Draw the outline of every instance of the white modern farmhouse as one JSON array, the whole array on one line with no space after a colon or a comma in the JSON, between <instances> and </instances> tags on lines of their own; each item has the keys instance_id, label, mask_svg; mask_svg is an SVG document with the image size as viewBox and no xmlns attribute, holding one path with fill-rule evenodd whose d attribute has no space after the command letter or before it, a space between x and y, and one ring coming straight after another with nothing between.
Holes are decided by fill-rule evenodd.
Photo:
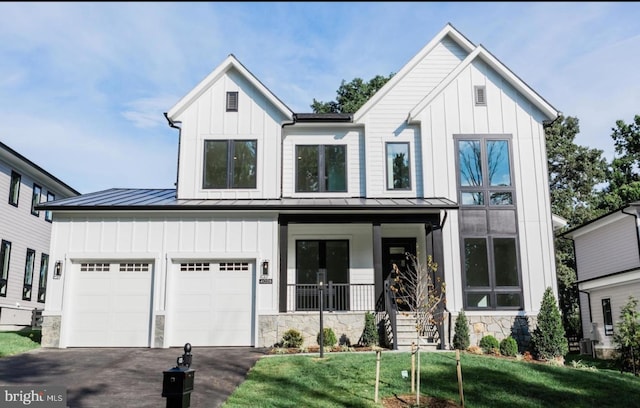
<instances>
[{"instance_id":1,"label":"white modern farmhouse","mask_svg":"<svg viewBox=\"0 0 640 408\"><path fill-rule=\"evenodd\" d=\"M394 262L402 267L407 251L424 261L430 254L438 265L436 275L446 283L446 303L442 304L431 340L446 348L452 340L452 319L463 309L472 323L472 342L489 333L501 339L515 331L527 332L521 321L534 322L546 286L556 288L552 218L547 180L544 126L557 118L558 112L482 46L474 44L448 24L354 114L294 113L232 54L164 115L180 137L176 189L109 189L41 206L55 213L50 260L55 270L50 276L44 320L43 347L105 346L172 347L190 343L195 346L272 346L288 328L300 330L312 345L319 330L319 271L323 277L324 327L332 328L338 337L355 344L362 333L365 312L374 312L386 328L390 346L400 345L394 305L385 289Z\"/></svg>"}]
</instances>

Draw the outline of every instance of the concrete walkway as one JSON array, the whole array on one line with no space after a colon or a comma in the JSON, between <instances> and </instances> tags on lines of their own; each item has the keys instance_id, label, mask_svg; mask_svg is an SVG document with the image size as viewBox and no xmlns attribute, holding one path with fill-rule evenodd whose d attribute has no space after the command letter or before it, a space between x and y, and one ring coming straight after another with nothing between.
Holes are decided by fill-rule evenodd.
<instances>
[{"instance_id":1,"label":"concrete walkway","mask_svg":"<svg viewBox=\"0 0 640 408\"><path fill-rule=\"evenodd\" d=\"M70 348L66 349L37 349L15 356L0 358L0 387L9 385L16 386L39 385L62 386L67 389L67 403L70 408L160 408L166 406L166 398L162 397L163 372L176 366L176 359L184 353L183 348L158 349L138 348ZM267 349L260 349L248 347L193 347L191 368L195 370L194 387L191 397L191 408L218 408L245 379L248 372L258 359L267 353Z\"/></svg>"}]
</instances>

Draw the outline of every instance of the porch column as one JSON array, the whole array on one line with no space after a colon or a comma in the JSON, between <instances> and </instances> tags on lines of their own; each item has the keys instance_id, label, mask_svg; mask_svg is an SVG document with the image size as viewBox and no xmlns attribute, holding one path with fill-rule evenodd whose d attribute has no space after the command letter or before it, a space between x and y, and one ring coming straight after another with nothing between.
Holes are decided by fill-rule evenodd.
<instances>
[{"instance_id":1,"label":"porch column","mask_svg":"<svg viewBox=\"0 0 640 408\"><path fill-rule=\"evenodd\" d=\"M444 254L442 230L441 226L434 226L430 223L425 225L426 229L427 255L431 254L433 261L437 263L438 267L434 275L436 280L434 283L437 289L437 295L439 295L441 286L436 284L439 282L444 283ZM439 348L444 350L450 339L445 339L444 324L444 320L438 324L438 331L440 339ZM446 295L446 291L444 294L443 301L438 305L436 313L437 314L444 318Z\"/></svg>"},{"instance_id":2,"label":"porch column","mask_svg":"<svg viewBox=\"0 0 640 408\"><path fill-rule=\"evenodd\" d=\"M288 221L279 220L279 310L282 314L287 311L287 272L288 266L287 261L288 239Z\"/></svg>"},{"instance_id":3,"label":"porch column","mask_svg":"<svg viewBox=\"0 0 640 408\"><path fill-rule=\"evenodd\" d=\"M373 241L372 245L373 251L374 276L375 288L375 297L376 303L383 295L384 282L383 281L382 254L382 249L381 226L379 222L372 223L373 235Z\"/></svg>"}]
</instances>

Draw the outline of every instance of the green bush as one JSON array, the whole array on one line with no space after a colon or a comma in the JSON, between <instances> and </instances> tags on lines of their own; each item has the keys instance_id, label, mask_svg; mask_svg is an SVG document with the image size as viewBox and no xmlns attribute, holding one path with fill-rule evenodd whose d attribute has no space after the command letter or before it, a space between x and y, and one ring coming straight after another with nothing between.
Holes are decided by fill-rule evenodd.
<instances>
[{"instance_id":1,"label":"green bush","mask_svg":"<svg viewBox=\"0 0 640 408\"><path fill-rule=\"evenodd\" d=\"M337 344L337 340L336 336L334 332L331 328L323 328L323 333L324 347L333 347ZM318 345L321 345L320 333L318 333L317 337L317 341Z\"/></svg>"},{"instance_id":2,"label":"green bush","mask_svg":"<svg viewBox=\"0 0 640 408\"><path fill-rule=\"evenodd\" d=\"M561 316L556 300L550 287L548 287L544 293L537 319L537 326L533 332L531 338L531 346L534 356L540 360L551 360L557 357L564 357L568 352L568 343L566 338Z\"/></svg>"},{"instance_id":3,"label":"green bush","mask_svg":"<svg viewBox=\"0 0 640 408\"><path fill-rule=\"evenodd\" d=\"M303 337L301 333L295 329L288 329L284 334L282 340L282 347L287 348L298 348L302 346L304 341Z\"/></svg>"},{"instance_id":4,"label":"green bush","mask_svg":"<svg viewBox=\"0 0 640 408\"><path fill-rule=\"evenodd\" d=\"M518 351L518 345L516 341L513 337L509 336L501 341L500 344L500 353L505 356L508 356L513 357L517 355Z\"/></svg>"},{"instance_id":5,"label":"green bush","mask_svg":"<svg viewBox=\"0 0 640 408\"><path fill-rule=\"evenodd\" d=\"M638 311L638 300L629 295L628 301L625 306L621 309L620 315L620 319L616 324L613 339L616 346L617 355L616 360L621 372L627 371L637 375L640 371L640 311Z\"/></svg>"},{"instance_id":6,"label":"green bush","mask_svg":"<svg viewBox=\"0 0 640 408\"><path fill-rule=\"evenodd\" d=\"M494 350L499 350L499 345L500 347L499 341L492 335L485 335L480 341L479 345L482 349L485 354L489 354L494 352Z\"/></svg>"},{"instance_id":7,"label":"green bush","mask_svg":"<svg viewBox=\"0 0 640 408\"><path fill-rule=\"evenodd\" d=\"M366 312L365 317L365 321L363 333L361 339L361 344L365 346L371 346L378 345L379 341L378 330L376 326L375 319L375 314L368 312Z\"/></svg>"},{"instance_id":8,"label":"green bush","mask_svg":"<svg viewBox=\"0 0 640 408\"><path fill-rule=\"evenodd\" d=\"M463 310L458 315L455 322L455 333L453 339L453 345L455 349L466 350L470 345L470 338L469 327L467 319Z\"/></svg>"}]
</instances>

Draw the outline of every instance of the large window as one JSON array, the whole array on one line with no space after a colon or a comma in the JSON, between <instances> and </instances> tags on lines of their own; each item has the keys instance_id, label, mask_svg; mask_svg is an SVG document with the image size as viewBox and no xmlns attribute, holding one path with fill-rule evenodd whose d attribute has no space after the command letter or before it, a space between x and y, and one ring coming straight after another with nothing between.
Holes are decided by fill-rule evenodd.
<instances>
[{"instance_id":1,"label":"large window","mask_svg":"<svg viewBox=\"0 0 640 408\"><path fill-rule=\"evenodd\" d=\"M25 268L22 300L31 300L32 292L32 285L34 268L35 260L35 251L31 249L27 249L27 252L25 264Z\"/></svg>"},{"instance_id":2,"label":"large window","mask_svg":"<svg viewBox=\"0 0 640 408\"><path fill-rule=\"evenodd\" d=\"M208 189L229 189L256 188L257 152L257 140L208 140L204 142L204 165L203 188Z\"/></svg>"},{"instance_id":3,"label":"large window","mask_svg":"<svg viewBox=\"0 0 640 408\"><path fill-rule=\"evenodd\" d=\"M512 181L510 153L510 137L474 136L456 136L459 200L461 204L459 225L460 233L465 307L471 309L519 309L523 307L521 274L519 264L517 222L514 204L515 198L515 189Z\"/></svg>"},{"instance_id":4,"label":"large window","mask_svg":"<svg viewBox=\"0 0 640 408\"><path fill-rule=\"evenodd\" d=\"M296 192L347 192L346 166L346 145L298 145L296 148Z\"/></svg>"},{"instance_id":5,"label":"large window","mask_svg":"<svg viewBox=\"0 0 640 408\"><path fill-rule=\"evenodd\" d=\"M45 302L46 296L47 279L48 271L49 258L48 254L43 253L41 256L41 260L39 278L38 290L37 301L43 303Z\"/></svg>"},{"instance_id":6,"label":"large window","mask_svg":"<svg viewBox=\"0 0 640 408\"><path fill-rule=\"evenodd\" d=\"M395 142L386 144L386 164L387 186L387 190L410 190L411 188L409 143L400 143Z\"/></svg>"},{"instance_id":7,"label":"large window","mask_svg":"<svg viewBox=\"0 0 640 408\"><path fill-rule=\"evenodd\" d=\"M40 203L41 195L41 187L38 185L34 183L33 186L33 190L31 208L31 214L36 215L34 216L39 216L39 211L34 208Z\"/></svg>"},{"instance_id":8,"label":"large window","mask_svg":"<svg viewBox=\"0 0 640 408\"><path fill-rule=\"evenodd\" d=\"M603 315L604 325L604 331L606 336L612 336L614 331L612 312L611 306L611 302L609 298L605 298L601 300L602 304Z\"/></svg>"},{"instance_id":9,"label":"large window","mask_svg":"<svg viewBox=\"0 0 640 408\"><path fill-rule=\"evenodd\" d=\"M7 289L9 270L10 262L11 242L2 240L0 246L0 296L7 297Z\"/></svg>"},{"instance_id":10,"label":"large window","mask_svg":"<svg viewBox=\"0 0 640 408\"><path fill-rule=\"evenodd\" d=\"M46 211L45 212L45 220L51 222L52 222L52 212L48 210ZM55 200L55 196L53 193L49 192L47 192L47 202L53 201Z\"/></svg>"},{"instance_id":11,"label":"large window","mask_svg":"<svg viewBox=\"0 0 640 408\"><path fill-rule=\"evenodd\" d=\"M332 291L325 292L325 308L337 310L349 310L349 293L348 289L349 275L349 245L347 240L297 240L296 245L296 310L318 310L318 273L322 271L325 284L331 281L334 285Z\"/></svg>"},{"instance_id":12,"label":"large window","mask_svg":"<svg viewBox=\"0 0 640 408\"><path fill-rule=\"evenodd\" d=\"M21 180L21 175L13 171L12 170L11 177L9 196L9 203L15 206L18 206L19 199L19 195Z\"/></svg>"}]
</instances>

